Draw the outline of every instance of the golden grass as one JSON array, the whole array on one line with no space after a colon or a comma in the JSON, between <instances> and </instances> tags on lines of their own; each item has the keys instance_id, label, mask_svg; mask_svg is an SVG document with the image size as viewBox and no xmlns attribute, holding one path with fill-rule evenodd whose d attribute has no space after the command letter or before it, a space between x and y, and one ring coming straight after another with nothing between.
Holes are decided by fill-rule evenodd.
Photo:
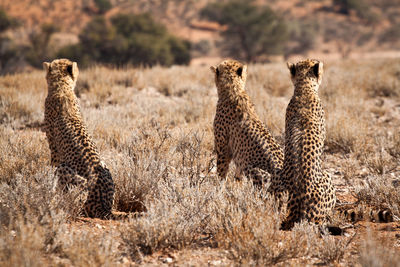
<instances>
[{"instance_id":1,"label":"golden grass","mask_svg":"<svg viewBox=\"0 0 400 267\"><path fill-rule=\"evenodd\" d=\"M375 247L367 244L351 255L349 248L354 248L351 237L335 237L322 235L316 227L304 223L297 225L291 233L279 231L280 215L273 202L264 199L263 192L259 192L246 180L239 182L233 181L232 169L228 181L222 181L216 176L212 125L217 96L210 68L206 66L139 69L111 69L99 67L81 71L76 90L80 98L83 116L104 161L112 173L116 186L114 209L141 213L125 222L80 222L74 194L62 195L54 189L54 168L50 167L48 146L45 134L40 131L46 94L44 73L40 71L29 73L0 77L0 265L112 265L130 262L143 263L153 254L165 251L205 248L228 251L230 262L247 265L290 264L345 264L350 258L352 262L367 263L371 261L370 252ZM398 132L400 124L399 61L394 60L325 63L326 69L320 92L326 114L327 138L324 164L335 170L333 174L335 184L344 184L363 205L391 207L395 216L399 217L400 138ZM250 65L247 89L260 117L279 141L283 141L285 109L292 93L292 88L285 64ZM383 252L377 252L378 262L385 263L384 255L394 254L392 247L385 247Z\"/></svg>"}]
</instances>

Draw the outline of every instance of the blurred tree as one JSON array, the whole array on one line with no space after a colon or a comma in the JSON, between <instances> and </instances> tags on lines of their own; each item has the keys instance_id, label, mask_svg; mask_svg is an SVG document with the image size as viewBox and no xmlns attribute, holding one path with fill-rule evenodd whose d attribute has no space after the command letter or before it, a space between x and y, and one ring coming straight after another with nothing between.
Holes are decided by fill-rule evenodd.
<instances>
[{"instance_id":1,"label":"blurred tree","mask_svg":"<svg viewBox=\"0 0 400 267\"><path fill-rule=\"evenodd\" d=\"M370 24L374 24L378 22L379 18L377 14L371 11L369 4L367 3L363 0L333 0L333 3L338 6L339 6L339 12L343 13L344 14L350 14L352 10L353 11L361 18L365 20Z\"/></svg>"},{"instance_id":2,"label":"blurred tree","mask_svg":"<svg viewBox=\"0 0 400 267\"><path fill-rule=\"evenodd\" d=\"M83 53L88 55L93 61L108 62L112 63L111 58L116 56L116 52L120 49L121 44L118 44L117 40L116 31L106 20L104 17L100 16L94 18L83 30L79 35L81 49L80 49Z\"/></svg>"},{"instance_id":3,"label":"blurred tree","mask_svg":"<svg viewBox=\"0 0 400 267\"><path fill-rule=\"evenodd\" d=\"M306 22L302 21L291 21L289 24L289 32L290 40L285 47L285 58L292 54L300 54L310 50L315 47L317 37L319 29L319 23L311 21Z\"/></svg>"},{"instance_id":4,"label":"blurred tree","mask_svg":"<svg viewBox=\"0 0 400 267\"><path fill-rule=\"evenodd\" d=\"M106 13L106 12L112 8L112 5L109 0L94 0L94 2L96 6L99 10L99 13L102 14Z\"/></svg>"},{"instance_id":5,"label":"blurred tree","mask_svg":"<svg viewBox=\"0 0 400 267\"><path fill-rule=\"evenodd\" d=\"M362 0L333 0L333 3L339 6L340 8L340 12L344 14L350 14L350 11L353 10L357 12L358 13L362 13L369 9L368 5Z\"/></svg>"},{"instance_id":6,"label":"blurred tree","mask_svg":"<svg viewBox=\"0 0 400 267\"><path fill-rule=\"evenodd\" d=\"M287 27L283 20L267 7L254 6L253 0L248 1L242 0L232 0L227 2L217 2L207 5L201 12L201 16L217 22L228 27L222 33L224 40L222 45L225 50L227 55L237 58L245 60L249 62L254 61L261 55L278 54L282 53L285 45L288 39L288 32Z\"/></svg>"},{"instance_id":7,"label":"blurred tree","mask_svg":"<svg viewBox=\"0 0 400 267\"><path fill-rule=\"evenodd\" d=\"M51 57L49 49L49 45L51 37L53 34L59 31L59 28L52 24L43 24L38 31L33 31L29 36L30 45L29 46L26 53L26 59L32 66L40 68L44 61L50 61Z\"/></svg>"},{"instance_id":8,"label":"blurred tree","mask_svg":"<svg viewBox=\"0 0 400 267\"><path fill-rule=\"evenodd\" d=\"M382 42L395 43L400 41L400 23L399 23L392 25L392 26L381 34L379 40Z\"/></svg>"},{"instance_id":9,"label":"blurred tree","mask_svg":"<svg viewBox=\"0 0 400 267\"><path fill-rule=\"evenodd\" d=\"M127 64L140 65L152 65L159 64L163 65L180 64L188 64L190 60L190 43L170 35L164 26L155 22L149 14L134 15L120 14L113 17L108 21L103 17L98 17L92 20L79 35L80 43L76 45L63 48L59 53L59 56L65 57L76 60L80 58L79 62L84 65L93 62L109 63L119 65Z\"/></svg>"},{"instance_id":10,"label":"blurred tree","mask_svg":"<svg viewBox=\"0 0 400 267\"><path fill-rule=\"evenodd\" d=\"M19 22L15 19L8 16L4 10L0 9L0 33L1 33L9 29L14 27L19 26Z\"/></svg>"},{"instance_id":11,"label":"blurred tree","mask_svg":"<svg viewBox=\"0 0 400 267\"><path fill-rule=\"evenodd\" d=\"M198 42L193 44L193 50L199 54L199 55L203 55L203 56L208 54L211 49L211 45L210 41L206 39L203 39L199 41Z\"/></svg>"},{"instance_id":12,"label":"blurred tree","mask_svg":"<svg viewBox=\"0 0 400 267\"><path fill-rule=\"evenodd\" d=\"M15 71L22 64L24 56L23 54L24 50L23 47L18 46L8 37L0 34L0 70L0 74L10 73ZM16 27L21 24L15 19L8 16L4 10L0 9L0 33L1 34L8 30Z\"/></svg>"}]
</instances>

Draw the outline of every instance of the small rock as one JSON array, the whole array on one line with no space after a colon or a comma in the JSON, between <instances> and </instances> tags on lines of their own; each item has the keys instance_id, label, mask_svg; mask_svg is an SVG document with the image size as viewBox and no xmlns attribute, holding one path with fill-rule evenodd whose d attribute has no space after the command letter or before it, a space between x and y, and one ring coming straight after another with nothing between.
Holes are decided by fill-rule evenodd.
<instances>
[{"instance_id":1,"label":"small rock","mask_svg":"<svg viewBox=\"0 0 400 267\"><path fill-rule=\"evenodd\" d=\"M129 259L127 257L123 257L122 259L122 263L125 264L129 263Z\"/></svg>"},{"instance_id":2,"label":"small rock","mask_svg":"<svg viewBox=\"0 0 400 267\"><path fill-rule=\"evenodd\" d=\"M222 261L220 260L211 260L213 261L209 261L208 264L211 266L221 265L222 263Z\"/></svg>"},{"instance_id":3,"label":"small rock","mask_svg":"<svg viewBox=\"0 0 400 267\"><path fill-rule=\"evenodd\" d=\"M165 258L162 259L163 263L172 263L173 261L173 259L169 257Z\"/></svg>"}]
</instances>

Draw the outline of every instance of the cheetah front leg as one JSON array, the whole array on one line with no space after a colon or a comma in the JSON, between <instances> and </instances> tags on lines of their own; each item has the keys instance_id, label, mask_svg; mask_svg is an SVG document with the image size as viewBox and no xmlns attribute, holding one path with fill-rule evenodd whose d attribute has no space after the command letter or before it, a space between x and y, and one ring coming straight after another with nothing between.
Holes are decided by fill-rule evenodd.
<instances>
[{"instance_id":1,"label":"cheetah front leg","mask_svg":"<svg viewBox=\"0 0 400 267\"><path fill-rule=\"evenodd\" d=\"M217 156L217 170L218 174L221 178L226 179L227 174L229 169L229 165L232 159L232 154L228 146L223 146L225 147L216 148Z\"/></svg>"},{"instance_id":2,"label":"cheetah front leg","mask_svg":"<svg viewBox=\"0 0 400 267\"><path fill-rule=\"evenodd\" d=\"M232 154L228 141L229 141L224 130L220 127L215 125L214 128L214 139L215 151L217 155L217 169L218 175L225 180L229 169L229 165L232 159Z\"/></svg>"},{"instance_id":3,"label":"cheetah front leg","mask_svg":"<svg viewBox=\"0 0 400 267\"><path fill-rule=\"evenodd\" d=\"M48 139L48 143L50 151L51 165L54 166L58 166L61 162L57 145L56 141L54 137L55 135L53 127L46 122L44 128L44 130L46 134L46 138Z\"/></svg>"}]
</instances>

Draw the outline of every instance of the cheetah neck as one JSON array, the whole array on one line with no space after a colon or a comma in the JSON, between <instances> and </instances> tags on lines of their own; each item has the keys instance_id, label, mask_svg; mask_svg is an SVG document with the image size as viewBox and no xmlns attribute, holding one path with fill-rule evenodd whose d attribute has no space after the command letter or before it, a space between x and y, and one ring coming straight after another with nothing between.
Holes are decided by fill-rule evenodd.
<instances>
[{"instance_id":1,"label":"cheetah neck","mask_svg":"<svg viewBox=\"0 0 400 267\"><path fill-rule=\"evenodd\" d=\"M229 87L227 86L223 88L218 88L222 90L218 90L219 103L226 105L227 102L229 104L228 105L237 107L237 111L242 112L248 113L252 114L256 116L254 105L252 103L249 96L241 86L235 86Z\"/></svg>"},{"instance_id":2,"label":"cheetah neck","mask_svg":"<svg viewBox=\"0 0 400 267\"><path fill-rule=\"evenodd\" d=\"M219 99L232 99L239 95L243 94L244 90L243 86L237 85L239 84L221 85L221 83L218 87L218 95Z\"/></svg>"},{"instance_id":3,"label":"cheetah neck","mask_svg":"<svg viewBox=\"0 0 400 267\"><path fill-rule=\"evenodd\" d=\"M303 79L305 80L296 81L294 84L294 94L295 96L308 95L318 95L319 84L315 81L312 79Z\"/></svg>"},{"instance_id":4,"label":"cheetah neck","mask_svg":"<svg viewBox=\"0 0 400 267\"><path fill-rule=\"evenodd\" d=\"M78 100L74 92L74 88L75 84L71 84L70 82L60 81L54 82L48 82L48 94L47 98L56 103L58 108L62 114L67 114L74 117L81 117L80 112L79 103L78 105Z\"/></svg>"},{"instance_id":5,"label":"cheetah neck","mask_svg":"<svg viewBox=\"0 0 400 267\"><path fill-rule=\"evenodd\" d=\"M71 93L75 94L74 93L75 83L70 81L61 79L58 79L54 81L48 81L48 93L49 95L58 94L62 95L65 94L69 95Z\"/></svg>"}]
</instances>

